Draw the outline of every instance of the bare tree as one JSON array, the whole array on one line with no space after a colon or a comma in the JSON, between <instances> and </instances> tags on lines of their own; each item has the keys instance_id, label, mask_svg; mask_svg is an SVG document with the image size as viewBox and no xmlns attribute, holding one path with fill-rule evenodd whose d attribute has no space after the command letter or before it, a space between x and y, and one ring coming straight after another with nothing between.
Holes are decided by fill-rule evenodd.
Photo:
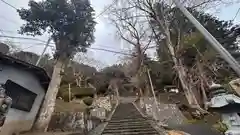
<instances>
[{"instance_id":1,"label":"bare tree","mask_svg":"<svg viewBox=\"0 0 240 135\"><path fill-rule=\"evenodd\" d=\"M96 58L91 57L93 56L93 52L91 51L86 52L88 53L77 53L74 58L73 60L79 63L86 64L94 67L98 69L101 69L106 66L106 64L100 61L95 59Z\"/></svg>"},{"instance_id":2,"label":"bare tree","mask_svg":"<svg viewBox=\"0 0 240 135\"><path fill-rule=\"evenodd\" d=\"M130 1L117 1L111 8L109 14L109 18L114 26L116 27L118 36L127 44L128 44L133 51L132 54L131 61L129 65L131 70L131 76L134 78L136 87L139 88L141 87L140 84L143 83L142 80L148 80L146 79L140 79L141 73L140 75L142 65L143 65L144 56L148 48L153 42L153 34L148 24L148 21L142 11L130 6L131 5Z\"/></svg>"},{"instance_id":3,"label":"bare tree","mask_svg":"<svg viewBox=\"0 0 240 135\"><path fill-rule=\"evenodd\" d=\"M194 91L192 85L190 85L188 81L191 76L188 72L189 70L184 67L182 59L179 58L178 52L181 48L183 33L184 28L182 24L176 24L176 22L181 22L175 19L185 19L173 16L172 11L174 6L171 0L169 1L162 1L158 2L153 0L125 0L123 1L119 0L111 10L111 14L110 18L117 29L119 35L122 39L135 48L136 57L134 65L136 66L134 69L135 73L139 70L143 61L143 57L144 53L149 46L152 42L152 33L155 37L155 44L165 44L174 64L174 68L177 74L181 84L182 88L191 107L199 110L205 112L201 107L196 96L196 91ZM211 8L214 4L215 7L221 3L225 4L233 1L229 0L185 0L181 3L189 7L201 9ZM150 21L155 21L155 25L154 27ZM199 75L204 78L203 74ZM169 27L173 25L173 27ZM148 30L151 29L151 31Z\"/></svg>"}]
</instances>

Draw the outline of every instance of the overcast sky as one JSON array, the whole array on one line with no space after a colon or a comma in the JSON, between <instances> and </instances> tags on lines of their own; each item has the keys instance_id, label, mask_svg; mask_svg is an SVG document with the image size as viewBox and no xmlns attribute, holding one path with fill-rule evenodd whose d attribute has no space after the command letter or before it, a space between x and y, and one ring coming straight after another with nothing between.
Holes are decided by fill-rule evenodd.
<instances>
[{"instance_id":1,"label":"overcast sky","mask_svg":"<svg viewBox=\"0 0 240 135\"><path fill-rule=\"evenodd\" d=\"M91 46L97 48L107 48L107 49L120 51L127 50L127 48L122 46L119 40L116 36L114 28L106 22L106 18L102 16L96 19L97 23L96 27L96 33L95 31L96 42ZM5 4L0 0L0 35L19 36L22 36L18 34L17 35L17 31L23 22L19 17L15 9ZM113 54L113 53L94 50L90 49L88 55L108 65L114 64L114 63L118 62L120 55ZM10 39L14 44L20 46L25 51L29 51L34 52L40 54L43 49L44 44L35 40L30 40ZM214 12L214 14L221 19L228 20L233 19L237 11L240 6L240 3L230 6L226 7L222 7L219 12ZM112 0L90 0L95 10L97 15L104 10L104 7L112 2ZM27 7L28 0L5 0L16 8ZM40 37L33 37L42 40L47 41L49 35L45 35ZM240 24L240 12L235 20L236 24L238 21ZM47 53L51 53L53 50L49 47ZM6 40L6 38L0 38L0 42Z\"/></svg>"}]
</instances>

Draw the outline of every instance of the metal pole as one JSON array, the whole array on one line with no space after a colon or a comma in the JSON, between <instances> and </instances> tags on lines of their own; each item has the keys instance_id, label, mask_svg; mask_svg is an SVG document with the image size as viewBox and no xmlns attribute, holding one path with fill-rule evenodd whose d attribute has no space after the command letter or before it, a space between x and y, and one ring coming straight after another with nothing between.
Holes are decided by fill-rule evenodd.
<instances>
[{"instance_id":1,"label":"metal pole","mask_svg":"<svg viewBox=\"0 0 240 135\"><path fill-rule=\"evenodd\" d=\"M69 92L69 102L71 102L71 84L69 82L68 94Z\"/></svg>"},{"instance_id":2,"label":"metal pole","mask_svg":"<svg viewBox=\"0 0 240 135\"><path fill-rule=\"evenodd\" d=\"M46 50L49 45L52 38L49 38L45 46L43 51L38 60L36 63L36 66L38 66L40 62L40 61L42 58Z\"/></svg>"},{"instance_id":3,"label":"metal pole","mask_svg":"<svg viewBox=\"0 0 240 135\"><path fill-rule=\"evenodd\" d=\"M212 46L221 56L230 66L240 77L240 65L238 63L224 47L209 33L195 18L180 2L179 0L173 0L173 1L176 5L181 11L193 24L203 35L210 43Z\"/></svg>"},{"instance_id":4,"label":"metal pole","mask_svg":"<svg viewBox=\"0 0 240 135\"><path fill-rule=\"evenodd\" d=\"M152 81L150 74L149 69L147 69L147 72L149 80L151 87L151 88L153 95L156 106L158 112L159 110L158 103L156 97L153 86Z\"/></svg>"}]
</instances>

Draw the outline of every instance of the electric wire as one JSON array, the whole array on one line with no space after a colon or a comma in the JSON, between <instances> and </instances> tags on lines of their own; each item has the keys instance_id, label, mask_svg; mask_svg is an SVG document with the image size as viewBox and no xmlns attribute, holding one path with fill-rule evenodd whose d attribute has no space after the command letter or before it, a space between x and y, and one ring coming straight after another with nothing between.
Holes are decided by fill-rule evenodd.
<instances>
[{"instance_id":1,"label":"electric wire","mask_svg":"<svg viewBox=\"0 0 240 135\"><path fill-rule=\"evenodd\" d=\"M233 19L231 20L233 21L237 18L239 11L240 13L240 8L239 8L236 13Z\"/></svg>"},{"instance_id":2,"label":"electric wire","mask_svg":"<svg viewBox=\"0 0 240 135\"><path fill-rule=\"evenodd\" d=\"M34 38L22 37L18 37L3 35L4 34L0 35L0 37L7 38L20 39L24 40L28 40L39 41L43 43L46 43L46 41ZM119 54L132 56L134 55L118 51L106 49L104 48L98 48L90 47L87 49L91 49L96 50L109 52ZM118 0L114 0L112 4L111 4L105 9L96 16L96 18L99 18L101 16L111 8L117 1ZM0 0L4 3L16 10L17 10L17 8L11 4L3 0ZM10 20L4 17L1 17L8 21L10 21ZM36 43L32 46L37 45L41 45L41 43L37 44ZM56 47L53 45L49 45L49 47ZM17 22L11 21L12 23L16 23ZM10 30L9 32L11 32ZM52 44L51 42L50 44ZM88 36L87 37L88 39Z\"/></svg>"},{"instance_id":3,"label":"electric wire","mask_svg":"<svg viewBox=\"0 0 240 135\"><path fill-rule=\"evenodd\" d=\"M6 0L1 0L1 1L10 7L16 10L17 10L17 8L11 4L5 1Z\"/></svg>"}]
</instances>

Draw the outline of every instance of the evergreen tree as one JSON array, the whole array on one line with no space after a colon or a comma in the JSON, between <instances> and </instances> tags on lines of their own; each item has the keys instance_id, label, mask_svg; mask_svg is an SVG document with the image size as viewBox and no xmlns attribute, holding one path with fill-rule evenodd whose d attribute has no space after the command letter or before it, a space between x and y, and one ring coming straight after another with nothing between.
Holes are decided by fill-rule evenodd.
<instances>
[{"instance_id":1,"label":"evergreen tree","mask_svg":"<svg viewBox=\"0 0 240 135\"><path fill-rule=\"evenodd\" d=\"M35 129L46 131L53 112L54 110L55 102L59 87L61 82L62 76L61 72L63 72L66 64L74 55L77 52L85 52L87 47L89 47L94 41L94 36L93 36L95 24L96 24L93 17L94 11L90 4L89 0L80 1L58 0L45 0L37 2L30 0L28 9L23 8L18 10L19 15L26 23L21 27L20 32L22 34L32 35L33 36L42 35L46 32L48 32L54 40L56 48L55 57L56 62L54 68L51 81L47 92L38 118L35 124Z\"/></svg>"}]
</instances>

